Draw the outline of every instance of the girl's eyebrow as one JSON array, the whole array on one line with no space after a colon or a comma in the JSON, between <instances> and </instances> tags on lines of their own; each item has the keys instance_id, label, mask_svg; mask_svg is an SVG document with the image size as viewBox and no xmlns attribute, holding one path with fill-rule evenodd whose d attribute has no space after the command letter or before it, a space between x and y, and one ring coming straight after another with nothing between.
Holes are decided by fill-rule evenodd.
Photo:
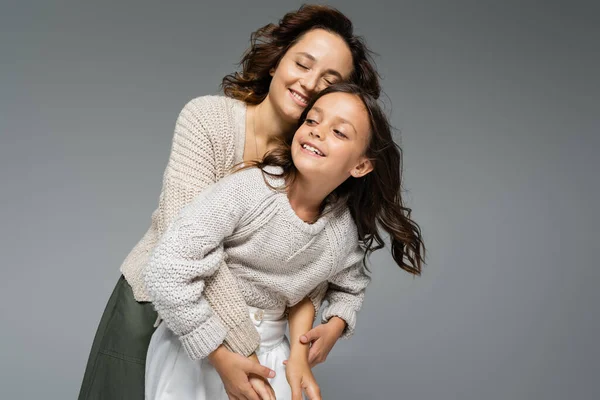
<instances>
[{"instance_id":1,"label":"girl's eyebrow","mask_svg":"<svg viewBox=\"0 0 600 400\"><path fill-rule=\"evenodd\" d=\"M330 74L335 76L341 80L343 79L342 75L337 71L333 69L328 69L324 72L327 74ZM295 54L299 55L304 56L309 59L313 61L317 61L317 60L312 54L305 52L298 52Z\"/></svg>"},{"instance_id":2,"label":"girl's eyebrow","mask_svg":"<svg viewBox=\"0 0 600 400\"><path fill-rule=\"evenodd\" d=\"M309 111L309 112L314 110L316 112L319 114L323 114L323 110L317 106L313 106Z\"/></svg>"},{"instance_id":3,"label":"girl's eyebrow","mask_svg":"<svg viewBox=\"0 0 600 400\"><path fill-rule=\"evenodd\" d=\"M354 125L349 121L339 116L335 116L335 118L341 122L342 124L346 124L351 126L355 133L358 134L358 133ZM323 110L317 106L313 106L309 112L313 110L319 114L321 115L323 114Z\"/></svg>"}]
</instances>

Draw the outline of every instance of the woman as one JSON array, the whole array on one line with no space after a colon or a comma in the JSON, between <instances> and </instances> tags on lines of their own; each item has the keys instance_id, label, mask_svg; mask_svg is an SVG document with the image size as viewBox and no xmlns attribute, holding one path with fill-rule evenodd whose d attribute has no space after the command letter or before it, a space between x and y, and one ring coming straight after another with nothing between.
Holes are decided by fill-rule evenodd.
<instances>
[{"instance_id":1,"label":"woman","mask_svg":"<svg viewBox=\"0 0 600 400\"><path fill-rule=\"evenodd\" d=\"M266 25L252 34L250 48L242 58L242 71L224 77L222 85L226 97L210 96L194 99L185 106L177 120L171 153L165 173L157 210L153 214L150 228L128 256L121 267L123 273L107 305L94 340L78 399L114 398L143 399L145 355L157 318L143 284L142 271L159 239L178 212L206 187L227 175L235 164L260 159L280 141L293 133L297 122L311 96L338 81L352 81L376 98L380 91L378 77L364 42L353 34L353 24L340 12L330 7L309 5L285 15L279 23ZM248 309L227 266L223 265L206 284L204 295L227 330L224 344L211 353L210 360L221 377L228 395L233 398L259 400L258 393L265 390L248 376L253 373L267 378L272 371L259 365L254 352L259 343L259 336L248 314ZM323 361L347 325L341 318L332 317L329 321L308 332L307 336L314 341L311 351L312 363Z\"/></svg>"}]
</instances>

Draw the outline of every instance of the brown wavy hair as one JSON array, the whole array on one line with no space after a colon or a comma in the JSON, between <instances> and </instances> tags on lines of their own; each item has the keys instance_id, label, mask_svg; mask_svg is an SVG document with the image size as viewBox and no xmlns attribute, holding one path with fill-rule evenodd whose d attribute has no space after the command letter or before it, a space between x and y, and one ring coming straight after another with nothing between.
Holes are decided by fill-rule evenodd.
<instances>
[{"instance_id":1,"label":"brown wavy hair","mask_svg":"<svg viewBox=\"0 0 600 400\"><path fill-rule=\"evenodd\" d=\"M372 54L362 37L354 35L352 22L340 11L332 7L320 5L302 5L298 10L285 14L278 24L269 24L264 26L251 34L249 49L245 52L239 64L242 68L241 72L235 72L224 77L220 85L225 95L245 102L249 104L258 104L263 101L268 93L271 80L270 70L276 67L289 48L299 41L308 31L319 28L338 35L345 41L351 52L353 60L353 70L348 82L355 83L372 97L378 98L381 92L378 74L372 58Z\"/></svg>"},{"instance_id":2,"label":"brown wavy hair","mask_svg":"<svg viewBox=\"0 0 600 400\"><path fill-rule=\"evenodd\" d=\"M324 203L333 204L333 208L347 206L357 226L359 239L365 250L364 264L366 268L366 260L369 254L385 246L379 227L388 233L391 241L391 254L396 263L404 270L415 275L420 275L425 255L425 248L420 228L411 218L411 209L406 207L402 199L402 149L394 142L390 124L378 101L360 86L349 83L336 83L317 94L306 107L300 118L298 126L303 124L309 111L320 97L333 93L347 93L357 96L364 104L368 112L371 131L369 142L365 155L370 159L373 165L373 171L360 178L350 177L333 191ZM287 186L294 180L297 171L293 162L291 152L291 139L264 155L263 160L246 164L245 168L254 166L262 169L264 174L284 177ZM282 174L278 175L263 168L269 165L282 167Z\"/></svg>"}]
</instances>

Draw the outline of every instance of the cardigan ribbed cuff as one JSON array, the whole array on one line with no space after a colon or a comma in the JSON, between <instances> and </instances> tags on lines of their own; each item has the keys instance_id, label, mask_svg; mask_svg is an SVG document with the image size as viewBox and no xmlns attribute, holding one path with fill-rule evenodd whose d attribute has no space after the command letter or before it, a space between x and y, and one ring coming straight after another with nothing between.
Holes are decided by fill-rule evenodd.
<instances>
[{"instance_id":1,"label":"cardigan ribbed cuff","mask_svg":"<svg viewBox=\"0 0 600 400\"><path fill-rule=\"evenodd\" d=\"M218 346L222 344L227 334L227 330L217 315L213 315L199 327L188 334L179 337L185 351L191 359L197 360L205 358L212 352L217 349Z\"/></svg>"},{"instance_id":2,"label":"cardigan ribbed cuff","mask_svg":"<svg viewBox=\"0 0 600 400\"><path fill-rule=\"evenodd\" d=\"M247 357L256 351L260 344L260 336L253 322L248 317L242 323L230 329L225 338L223 345L229 350Z\"/></svg>"},{"instance_id":3,"label":"cardigan ribbed cuff","mask_svg":"<svg viewBox=\"0 0 600 400\"><path fill-rule=\"evenodd\" d=\"M344 320L347 325L342 334L339 338L346 339L351 337L354 333L355 328L356 324L356 317L357 313L355 309L348 304L344 303L334 303L329 305L323 310L322 317L322 322L324 323L328 322L331 317L336 316Z\"/></svg>"}]
</instances>

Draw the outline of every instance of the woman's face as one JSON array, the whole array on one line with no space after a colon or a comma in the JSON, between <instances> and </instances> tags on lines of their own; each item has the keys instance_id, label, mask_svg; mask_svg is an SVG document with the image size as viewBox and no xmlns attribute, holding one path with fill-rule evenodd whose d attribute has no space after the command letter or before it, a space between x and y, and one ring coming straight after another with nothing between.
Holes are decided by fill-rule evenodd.
<instances>
[{"instance_id":1,"label":"woman's face","mask_svg":"<svg viewBox=\"0 0 600 400\"><path fill-rule=\"evenodd\" d=\"M296 132L293 139L291 151L294 163L299 173L326 186L331 186L331 191L352 175L356 177L362 176L372 170L372 166L365 154L370 138L370 121L366 107L356 95L337 92L328 94L318 99L308 113L306 119Z\"/></svg>"},{"instance_id":2,"label":"woman's face","mask_svg":"<svg viewBox=\"0 0 600 400\"><path fill-rule=\"evenodd\" d=\"M292 46L287 51L271 74L273 78L271 82L267 99L285 122L289 123L296 123L311 97L331 84L349 79L353 69L352 55L348 46L341 37L322 29L314 29L306 33Z\"/></svg>"}]
</instances>

